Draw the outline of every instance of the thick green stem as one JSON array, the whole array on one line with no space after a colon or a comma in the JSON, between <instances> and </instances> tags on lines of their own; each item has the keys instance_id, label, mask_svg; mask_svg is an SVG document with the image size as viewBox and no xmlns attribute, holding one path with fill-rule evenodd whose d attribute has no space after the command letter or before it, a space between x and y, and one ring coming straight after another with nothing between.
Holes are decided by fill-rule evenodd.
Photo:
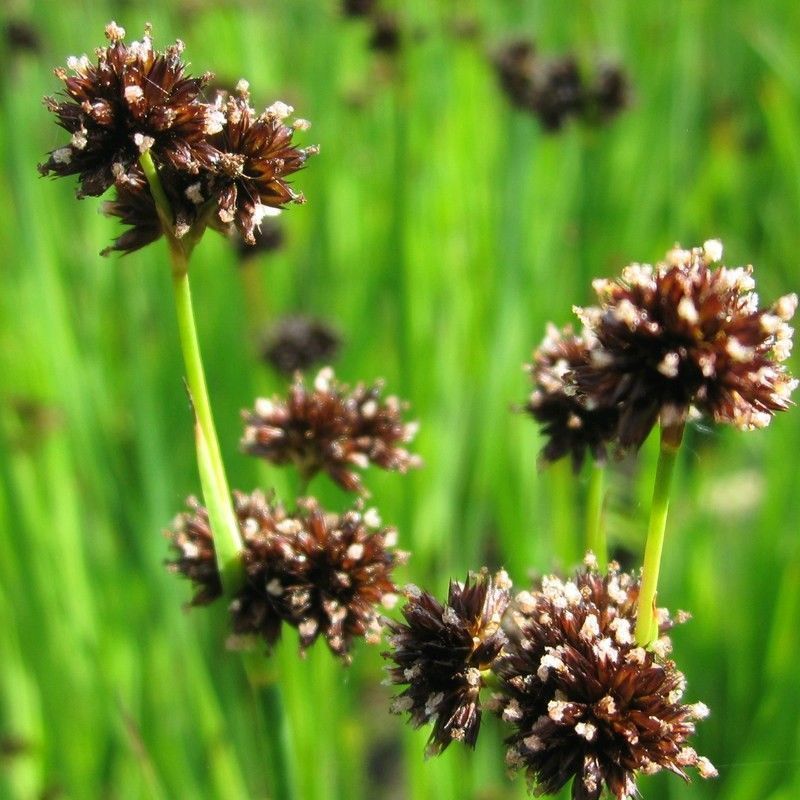
<instances>
[{"instance_id":1,"label":"thick green stem","mask_svg":"<svg viewBox=\"0 0 800 800\"><path fill-rule=\"evenodd\" d=\"M605 523L603 517L605 468L593 462L590 466L590 472L586 506L586 549L593 552L596 557L600 569L604 569L607 564L608 559Z\"/></svg>"},{"instance_id":2,"label":"thick green stem","mask_svg":"<svg viewBox=\"0 0 800 800\"><path fill-rule=\"evenodd\" d=\"M243 582L243 567L240 556L243 544L231 497L214 423L196 328L188 272L188 263L191 250L197 240L197 235L187 235L184 241L175 236L171 208L150 153L145 151L139 159L149 184L169 247L171 259L173 291L182 352L186 373L186 380L196 420L196 441L198 465L205 503L208 510L219 570L227 593L233 592Z\"/></svg>"},{"instance_id":3,"label":"thick green stem","mask_svg":"<svg viewBox=\"0 0 800 800\"><path fill-rule=\"evenodd\" d=\"M261 738L267 749L267 756L270 772L271 796L272 800L292 800L296 796L292 769L290 732L281 691L274 672L274 665L268 665L262 656L254 652L245 654L245 666L253 697L254 706L264 728Z\"/></svg>"},{"instance_id":4,"label":"thick green stem","mask_svg":"<svg viewBox=\"0 0 800 800\"><path fill-rule=\"evenodd\" d=\"M657 588L669 503L669 499L672 479L683 432L683 424L677 426L662 428L660 438L660 449L653 494L645 553L641 587L638 601L635 637L638 644L645 647L651 644L658 636L658 625L656 613L656 602Z\"/></svg>"}]
</instances>

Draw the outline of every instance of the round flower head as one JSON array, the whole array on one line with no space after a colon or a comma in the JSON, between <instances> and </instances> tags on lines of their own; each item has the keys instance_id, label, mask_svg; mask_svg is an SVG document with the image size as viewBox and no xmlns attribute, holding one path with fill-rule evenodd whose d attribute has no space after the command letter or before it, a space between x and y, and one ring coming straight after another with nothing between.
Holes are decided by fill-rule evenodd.
<instances>
[{"instance_id":1,"label":"round flower head","mask_svg":"<svg viewBox=\"0 0 800 800\"><path fill-rule=\"evenodd\" d=\"M353 639L361 637L372 643L379 641L381 631L379 605L389 607L395 600L396 588L390 576L394 567L405 562L407 554L394 550L396 531L382 526L375 512L356 509L339 516L325 513L313 499L304 500L292 516L279 505L268 502L260 492L249 495L235 493L235 508L244 544L245 583L232 598L230 609L233 633L242 636L258 635L270 646L280 637L282 622L298 628L302 650L322 635L333 653L348 661ZM170 536L178 556L169 567L192 579L200 588L192 604L208 604L222 593L206 509L190 500L190 512L177 518Z\"/></svg>"},{"instance_id":2,"label":"round flower head","mask_svg":"<svg viewBox=\"0 0 800 800\"><path fill-rule=\"evenodd\" d=\"M532 41L524 39L516 39L508 42L496 51L493 59L496 71L501 87L515 107L522 109L530 109L534 92L534 83L533 79L536 69L536 50L535 45Z\"/></svg>"},{"instance_id":3,"label":"round flower head","mask_svg":"<svg viewBox=\"0 0 800 800\"><path fill-rule=\"evenodd\" d=\"M220 153L217 172L208 193L216 199L218 224L224 227L233 223L247 244L256 244L255 232L264 217L273 215L290 202L303 203L304 197L292 189L285 178L303 167L307 158L319 151L316 145L300 149L292 144L294 129L306 129L310 125L304 120L296 120L291 128L284 122L293 111L292 107L278 101L258 115L251 106L247 81L239 81L236 96L218 95L216 106L218 113L224 116L225 124L211 140Z\"/></svg>"},{"instance_id":4,"label":"round flower head","mask_svg":"<svg viewBox=\"0 0 800 800\"><path fill-rule=\"evenodd\" d=\"M540 589L518 595L512 608L508 646L492 668L500 679L502 694L495 698L498 711L515 729L508 741L507 763L511 769L524 770L540 794L555 794L572 778L572 797L576 800L598 800L605 786L617 800L637 796L636 774L650 774L665 769L687 778L686 767L695 767L703 778L717 775L712 764L686 744L694 729L694 722L708 715L705 704L684 705L681 701L686 680L667 656L671 644L663 633L674 624L665 609L660 609L660 637L649 651L636 645L633 636L639 584L612 564L606 577L590 567L565 583L552 576L543 578Z\"/></svg>"},{"instance_id":5,"label":"round flower head","mask_svg":"<svg viewBox=\"0 0 800 800\"><path fill-rule=\"evenodd\" d=\"M105 29L110 45L96 50L97 64L92 64L86 56L68 59L68 70L56 69L56 76L63 81L67 100L46 99L46 105L56 116L58 123L72 136L68 144L51 152L47 161L39 167L42 174L60 176L79 175L79 196L103 194L121 173L139 172L138 159L141 153L149 149L157 163L166 164L177 170L195 173L201 168L213 166L217 154L205 137L220 126L216 110L199 100L199 94L210 76L195 78L184 77L185 65L181 59L183 45L180 41L161 52L153 50L149 27L141 40L128 46L122 42L126 31L112 22Z\"/></svg>"},{"instance_id":6,"label":"round flower head","mask_svg":"<svg viewBox=\"0 0 800 800\"><path fill-rule=\"evenodd\" d=\"M408 685L393 701L392 711L396 713L409 712L411 724L415 727L431 722L435 723L426 749L429 754L439 754L455 739L474 747L479 731L481 716L479 695L483 682L481 672L489 668L504 646L507 639L500 626L509 600L510 581L504 571L492 578L484 571L462 583L451 582L445 607L429 594L413 586L406 589L407 602L402 611L406 624L387 620L392 650L382 654L397 665L388 668L390 684Z\"/></svg>"},{"instance_id":7,"label":"round flower head","mask_svg":"<svg viewBox=\"0 0 800 800\"><path fill-rule=\"evenodd\" d=\"M797 305L797 295L787 295L768 308L759 308L750 268L713 267L721 257L722 246L718 241L709 241L701 248L672 250L663 262L654 266L634 264L626 268L618 280L597 280L594 284L601 306L575 310L597 340L588 364L576 370L577 384L586 396L619 405L618 441L623 448L639 448L660 416L663 426L681 426L693 408L719 422L732 424L743 430L766 426L775 412L790 407L790 394L797 385L781 364L790 354L792 330L788 325Z\"/></svg>"},{"instance_id":8,"label":"round flower head","mask_svg":"<svg viewBox=\"0 0 800 800\"><path fill-rule=\"evenodd\" d=\"M325 367L316 377L312 392L299 374L290 390L288 401L259 399L253 411L244 412L246 427L241 447L249 454L263 457L276 464L295 463L304 479L309 479L323 469L345 490L363 492L363 486L353 467L366 468L371 463L384 469L403 472L420 464L420 460L399 445L412 440L417 428L416 423L403 423L401 416L403 406L394 395L381 401L381 383L368 387L360 384L352 391L337 382L331 369Z\"/></svg>"},{"instance_id":9,"label":"round flower head","mask_svg":"<svg viewBox=\"0 0 800 800\"><path fill-rule=\"evenodd\" d=\"M278 371L287 375L293 375L297 370L303 371L315 364L331 360L339 350L340 340L338 333L323 321L302 316L291 316L281 320L271 332L263 352L264 358Z\"/></svg>"},{"instance_id":10,"label":"round flower head","mask_svg":"<svg viewBox=\"0 0 800 800\"><path fill-rule=\"evenodd\" d=\"M542 433L549 439L541 452L540 461L550 463L570 454L576 473L580 468L588 451L597 462L604 462L606 457L606 444L616 432L617 410L613 405L602 405L586 400L577 394L574 382L574 370L589 363L592 341L589 337L574 335L569 327L561 331L549 324L545 339L533 355L533 362L527 367L536 386L524 408L541 426Z\"/></svg>"}]
</instances>

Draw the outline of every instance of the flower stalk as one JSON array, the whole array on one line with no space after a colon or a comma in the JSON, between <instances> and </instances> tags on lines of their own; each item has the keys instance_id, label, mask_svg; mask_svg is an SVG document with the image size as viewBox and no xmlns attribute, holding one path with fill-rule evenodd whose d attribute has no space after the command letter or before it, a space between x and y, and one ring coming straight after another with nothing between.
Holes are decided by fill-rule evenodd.
<instances>
[{"instance_id":1,"label":"flower stalk","mask_svg":"<svg viewBox=\"0 0 800 800\"><path fill-rule=\"evenodd\" d=\"M660 435L660 448L653 493L645 552L641 586L638 600L635 633L636 643L647 648L658 636L658 626L656 608L657 587L667 519L671 486L676 461L682 438L684 425L665 426L662 424Z\"/></svg>"},{"instance_id":2,"label":"flower stalk","mask_svg":"<svg viewBox=\"0 0 800 800\"><path fill-rule=\"evenodd\" d=\"M604 493L604 483L605 467L593 461L590 466L589 481L587 492L586 511L586 548L595 555L599 567L603 569L608 562L607 545L607 540L603 515Z\"/></svg>"},{"instance_id":3,"label":"flower stalk","mask_svg":"<svg viewBox=\"0 0 800 800\"><path fill-rule=\"evenodd\" d=\"M149 151L144 151L139 160L150 188L168 245L171 260L173 292L187 385L196 422L195 436L198 465L205 502L209 510L210 523L214 536L218 567L227 593L232 593L242 584L244 575L240 557L243 545L236 516L233 509L229 487L214 423L196 327L188 273L189 257L198 236L187 236L185 243L175 235L172 222L172 210Z\"/></svg>"}]
</instances>

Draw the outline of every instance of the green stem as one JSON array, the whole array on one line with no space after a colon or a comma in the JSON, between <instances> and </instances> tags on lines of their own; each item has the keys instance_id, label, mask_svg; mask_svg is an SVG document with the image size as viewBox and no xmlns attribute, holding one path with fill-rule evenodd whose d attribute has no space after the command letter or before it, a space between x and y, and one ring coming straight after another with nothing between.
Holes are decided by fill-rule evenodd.
<instances>
[{"instance_id":1,"label":"green stem","mask_svg":"<svg viewBox=\"0 0 800 800\"><path fill-rule=\"evenodd\" d=\"M656 602L657 588L669 503L670 490L675 466L683 432L682 425L661 428L659 456L655 480L645 552L641 587L638 601L635 637L638 644L647 647L658 637L658 626L656 614Z\"/></svg>"},{"instance_id":2,"label":"green stem","mask_svg":"<svg viewBox=\"0 0 800 800\"><path fill-rule=\"evenodd\" d=\"M586 547L596 555L599 568L604 569L608 562L607 542L605 526L603 516L605 467L593 462L590 467L590 472L586 506Z\"/></svg>"},{"instance_id":3,"label":"green stem","mask_svg":"<svg viewBox=\"0 0 800 800\"><path fill-rule=\"evenodd\" d=\"M262 739L266 747L271 780L272 800L292 800L296 795L292 771L290 731L280 688L273 667L268 666L264 658L255 652L244 653L246 671L253 696L254 708L263 720L264 728Z\"/></svg>"},{"instance_id":4,"label":"green stem","mask_svg":"<svg viewBox=\"0 0 800 800\"><path fill-rule=\"evenodd\" d=\"M179 332L188 388L196 420L196 441L198 465L205 503L208 509L218 565L226 591L229 595L243 582L244 572L240 554L244 547L231 500L231 496L212 413L195 322L188 271L190 253L199 236L197 231L180 240L175 236L171 206L162 185L155 165L148 150L140 156L140 163L148 181L169 247L171 260L173 291Z\"/></svg>"},{"instance_id":5,"label":"green stem","mask_svg":"<svg viewBox=\"0 0 800 800\"><path fill-rule=\"evenodd\" d=\"M570 570L581 561L580 545L576 532L575 493L576 481L570 458L563 458L548 467L548 473L551 480L551 500L552 538L554 555L563 569Z\"/></svg>"}]
</instances>

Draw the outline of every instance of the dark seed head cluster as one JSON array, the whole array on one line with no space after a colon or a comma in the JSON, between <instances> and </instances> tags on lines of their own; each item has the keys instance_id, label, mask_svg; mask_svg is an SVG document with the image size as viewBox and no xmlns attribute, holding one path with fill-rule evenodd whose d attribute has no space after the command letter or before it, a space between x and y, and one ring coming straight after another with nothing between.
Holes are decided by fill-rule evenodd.
<instances>
[{"instance_id":1,"label":"dark seed head cluster","mask_svg":"<svg viewBox=\"0 0 800 800\"><path fill-rule=\"evenodd\" d=\"M416 423L402 421L404 406L394 395L382 399L382 386L379 382L371 386L359 384L352 390L337 382L331 368L323 368L314 379L313 387L307 386L302 376L298 375L286 399L259 399L252 411L244 412L245 428L242 446L246 453L264 458L276 464L294 464L306 481L323 470L346 491L364 492L364 486L355 468L364 469L371 464L386 470L404 472L421 464L420 459L406 450L404 445L412 440L417 430Z\"/></svg>"},{"instance_id":2,"label":"dark seed head cluster","mask_svg":"<svg viewBox=\"0 0 800 800\"><path fill-rule=\"evenodd\" d=\"M694 767L703 778L717 775L714 767L688 744L697 722L709 713L704 703L683 704L685 680L670 657L669 628L688 617L680 612L674 621L666 609L659 609L660 637L647 651L633 640L639 582L612 563L604 576L597 570L595 558L587 555L587 567L568 580L546 575L533 590L522 592L509 601L510 582L504 572L491 579L485 571L463 584L451 584L446 606L414 587L406 591L405 623L389 622L389 683L407 687L393 700L392 711L407 712L412 725L434 724L427 751L437 754L457 738L474 747L481 719L480 691L491 671L495 692L485 705L511 726L506 757L508 768L525 772L536 794L554 794L572 780L572 796L580 800L598 800L605 788L618 800L637 796L636 776L667 770L688 779L687 768Z\"/></svg>"},{"instance_id":3,"label":"dark seed head cluster","mask_svg":"<svg viewBox=\"0 0 800 800\"><path fill-rule=\"evenodd\" d=\"M589 123L603 122L616 115L628 105L629 87L625 72L618 65L602 64L589 80L585 77L575 57L568 55L549 60L541 58L532 39L516 39L505 44L494 53L494 64L500 84L513 106L535 115L544 129L553 132L560 130L570 118L579 119Z\"/></svg>"},{"instance_id":4,"label":"dark seed head cluster","mask_svg":"<svg viewBox=\"0 0 800 800\"><path fill-rule=\"evenodd\" d=\"M281 320L270 333L262 351L264 359L280 373L291 376L297 371L304 371L317 364L332 361L340 348L340 338L338 333L324 321L304 316L290 316Z\"/></svg>"},{"instance_id":5,"label":"dark seed head cluster","mask_svg":"<svg viewBox=\"0 0 800 800\"><path fill-rule=\"evenodd\" d=\"M232 597L230 608L232 631L240 637L259 636L269 647L276 642L285 623L298 630L302 650L322 637L332 652L348 661L354 639L362 638L374 643L381 639L380 607L390 607L396 601L396 588L392 579L392 569L405 562L408 555L395 549L396 531L382 526L376 511L357 508L340 515L326 513L313 498L303 499L293 515L256 492L235 495L235 509L244 543L245 582ZM193 605L207 604L220 596L221 587L207 513L196 501L189 501L189 511L178 516L168 534L175 554L169 568L189 578L197 587Z\"/></svg>"},{"instance_id":6,"label":"dark seed head cluster","mask_svg":"<svg viewBox=\"0 0 800 800\"><path fill-rule=\"evenodd\" d=\"M78 196L100 196L113 186L117 195L105 209L131 228L108 249L129 252L150 243L160 233L161 223L139 160L144 153L150 153L173 212L171 235L181 240L197 221L225 230L235 227L249 244L263 219L290 203L304 200L285 179L303 166L316 147L298 148L291 142L295 130L309 127L303 119L287 125L292 108L279 101L258 115L250 106L247 82L240 82L235 98L219 92L213 102L206 102L203 93L212 75L188 76L182 56L184 45L179 41L162 51L154 50L149 26L141 40L125 45L125 30L112 22L106 27L107 46L97 49L94 62L86 56L69 58L66 69L55 70L64 87L63 98L45 98L46 105L70 136L69 143L52 151L39 170L46 176L79 176Z\"/></svg>"},{"instance_id":7,"label":"dark seed head cluster","mask_svg":"<svg viewBox=\"0 0 800 800\"><path fill-rule=\"evenodd\" d=\"M481 722L480 691L484 683L483 672L488 669L507 641L501 624L509 599L510 580L503 571L492 577L485 571L467 578L464 583L451 582L446 606L413 585L405 589L407 601L403 609L404 623L387 620L391 650L384 654L396 664L388 668L390 685L407 685L403 692L395 697L391 709L396 713L408 712L411 723L415 728L432 721L433 726L428 745L428 754L438 754L456 739L471 747L475 746Z\"/></svg>"}]
</instances>

